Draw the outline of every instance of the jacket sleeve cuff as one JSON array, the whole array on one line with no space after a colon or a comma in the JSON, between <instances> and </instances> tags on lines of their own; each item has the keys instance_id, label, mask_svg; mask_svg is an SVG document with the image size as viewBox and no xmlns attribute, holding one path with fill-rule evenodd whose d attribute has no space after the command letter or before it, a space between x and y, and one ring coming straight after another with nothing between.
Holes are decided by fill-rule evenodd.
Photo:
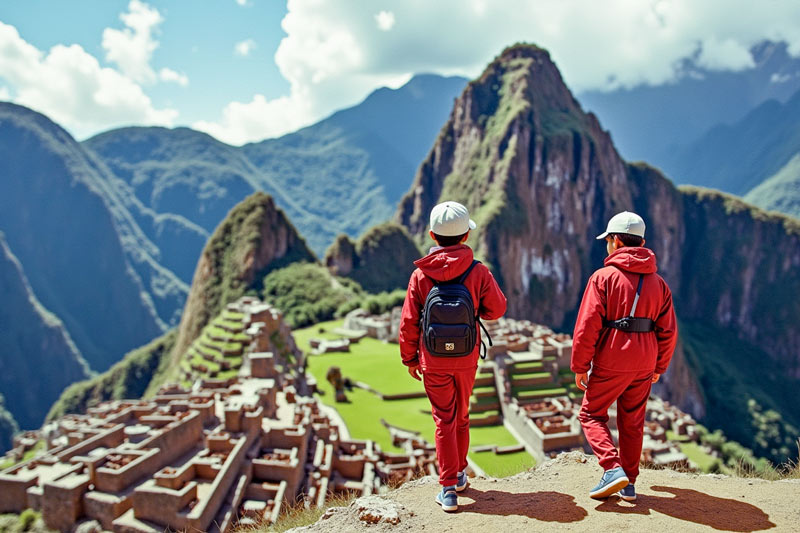
<instances>
[{"instance_id":1,"label":"jacket sleeve cuff","mask_svg":"<svg viewBox=\"0 0 800 533\"><path fill-rule=\"evenodd\" d=\"M655 373L660 375L664 374L667 370L667 368L662 369L656 368L654 372Z\"/></svg>"},{"instance_id":2,"label":"jacket sleeve cuff","mask_svg":"<svg viewBox=\"0 0 800 533\"><path fill-rule=\"evenodd\" d=\"M403 365L407 366L408 367L419 365L420 361L418 356L413 357L415 358L407 359L403 359L402 361Z\"/></svg>"},{"instance_id":3,"label":"jacket sleeve cuff","mask_svg":"<svg viewBox=\"0 0 800 533\"><path fill-rule=\"evenodd\" d=\"M576 367L572 366L574 367L571 367L572 372L576 374L588 373L590 367L585 367L587 368L583 369Z\"/></svg>"}]
</instances>

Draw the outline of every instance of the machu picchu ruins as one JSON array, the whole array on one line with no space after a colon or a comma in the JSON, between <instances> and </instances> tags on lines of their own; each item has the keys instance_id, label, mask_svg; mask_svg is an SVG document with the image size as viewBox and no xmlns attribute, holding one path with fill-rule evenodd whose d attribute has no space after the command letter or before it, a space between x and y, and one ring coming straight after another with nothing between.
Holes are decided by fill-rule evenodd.
<instances>
[{"instance_id":1,"label":"machu picchu ruins","mask_svg":"<svg viewBox=\"0 0 800 533\"><path fill-rule=\"evenodd\" d=\"M300 351L280 311L250 296L231 303L189 348L180 366L179 382L163 386L153 398L103 402L82 414L66 415L37 431L20 434L9 457L19 459L35 447L44 448L35 456L0 472L0 512L20 512L28 507L40 511L47 527L70 532L79 522L95 520L103 530L125 533L171 530L231 531L240 524L273 523L291 506L321 507L332 494L376 494L419 476L437 474L435 448L415 431L382 421L401 453L385 451L373 441L353 438L338 412L315 397L317 382L306 370L307 358L317 356ZM473 427L504 425L517 440L517 445L472 447L474 452L502 454L525 450L539 462L562 451L587 450L577 417L580 402L568 371L571 338L524 320L499 319L486 324L494 343L478 371L470 407L470 422ZM667 438L667 431L695 439L694 420L656 397L649 402L643 460L658 465L688 465L688 460ZM350 313L337 334L350 345L367 337L396 342L398 311L374 317L360 310ZM478 465L472 464L473 473L483 473ZM420 397L420 392L396 397Z\"/></svg>"}]
</instances>

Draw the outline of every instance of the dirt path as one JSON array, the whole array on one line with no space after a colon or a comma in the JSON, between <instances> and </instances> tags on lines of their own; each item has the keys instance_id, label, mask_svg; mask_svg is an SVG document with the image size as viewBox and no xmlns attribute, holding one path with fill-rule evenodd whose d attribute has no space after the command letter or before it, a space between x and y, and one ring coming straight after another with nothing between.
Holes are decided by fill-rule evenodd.
<instances>
[{"instance_id":1,"label":"dirt path","mask_svg":"<svg viewBox=\"0 0 800 533\"><path fill-rule=\"evenodd\" d=\"M331 509L317 524L301 530L320 532L363 531L409 531L503 533L558 530L579 531L639 531L676 533L682 531L800 531L800 480L772 482L721 476L684 474L670 471L643 470L637 483L638 501L630 504L614 497L602 502L588 498L588 490L595 485L601 472L594 458L572 453L544 464L532 471L502 479L473 479L469 488L459 495L459 511L454 514L443 513L433 499L439 485L431 478L419 480L390 493L380 501L375 496L368 506L360 499L347 508Z\"/></svg>"}]
</instances>

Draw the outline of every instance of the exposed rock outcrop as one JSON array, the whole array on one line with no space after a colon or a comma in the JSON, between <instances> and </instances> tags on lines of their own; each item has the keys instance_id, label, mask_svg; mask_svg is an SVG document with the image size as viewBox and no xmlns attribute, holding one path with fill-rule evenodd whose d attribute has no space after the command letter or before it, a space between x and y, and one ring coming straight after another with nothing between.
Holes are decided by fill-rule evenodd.
<instances>
[{"instance_id":1,"label":"exposed rock outcrop","mask_svg":"<svg viewBox=\"0 0 800 533\"><path fill-rule=\"evenodd\" d=\"M414 268L413 261L419 259L421 254L408 232L404 227L392 222L388 222L371 228L354 243L345 235L340 235L326 253L325 263L333 275L345 276L355 280L366 290L373 293L406 288L410 276Z\"/></svg>"},{"instance_id":2,"label":"exposed rock outcrop","mask_svg":"<svg viewBox=\"0 0 800 533\"><path fill-rule=\"evenodd\" d=\"M206 245L198 262L189 296L183 313L172 358L179 358L208 322L222 310L223 306L258 286L268 272L297 261L316 261L314 255L270 196L264 193L257 192L235 206L218 227Z\"/></svg>"},{"instance_id":3,"label":"exposed rock outcrop","mask_svg":"<svg viewBox=\"0 0 800 533\"><path fill-rule=\"evenodd\" d=\"M427 214L443 198L458 200L468 206L479 227L470 241L478 256L492 266L509 299L509 316L526 318L566 330L571 329L587 277L601 265L606 250L594 240L612 215L627 208L639 212L648 223L647 243L658 255L659 270L673 289L679 317L702 320L716 327L734 329L741 339L758 345L791 375L800 377L799 331L792 317L800 316L800 250L800 223L790 218L768 214L725 195L696 189L677 189L659 171L643 164L627 164L617 154L611 139L592 114L584 113L566 86L547 52L534 46L517 45L504 51L457 99L449 120L416 176L413 187L400 203L396 217L421 244L425 235ZM696 416L703 413L696 377L677 350L674 371L662 393Z\"/></svg>"}]
</instances>

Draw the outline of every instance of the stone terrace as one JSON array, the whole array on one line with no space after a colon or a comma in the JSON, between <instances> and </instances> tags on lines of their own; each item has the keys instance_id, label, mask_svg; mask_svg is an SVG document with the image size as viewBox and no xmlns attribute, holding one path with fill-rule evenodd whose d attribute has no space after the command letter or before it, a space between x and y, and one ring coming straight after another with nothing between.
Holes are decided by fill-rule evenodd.
<instances>
[{"instance_id":1,"label":"stone terrace","mask_svg":"<svg viewBox=\"0 0 800 533\"><path fill-rule=\"evenodd\" d=\"M310 395L315 384L304 375L302 357L290 343L288 355L260 350L276 345L274 333L286 328L278 311L254 299L242 299L228 309L240 313L247 338L238 375L221 378L200 377L188 388L177 385L165 386L153 399L105 402L81 415L66 415L37 433L25 434L26 442L46 441L45 453L0 472L0 512L20 512L28 507L40 511L47 526L60 531L72 531L78 523L95 520L103 530L128 533L173 530L230 532L237 523L274 522L288 505L319 506L333 493L371 494L385 490L386 485L435 471L435 454L427 443L408 440L405 454L384 453L374 442L346 439L348 432L329 416L330 411Z\"/></svg>"}]
</instances>

